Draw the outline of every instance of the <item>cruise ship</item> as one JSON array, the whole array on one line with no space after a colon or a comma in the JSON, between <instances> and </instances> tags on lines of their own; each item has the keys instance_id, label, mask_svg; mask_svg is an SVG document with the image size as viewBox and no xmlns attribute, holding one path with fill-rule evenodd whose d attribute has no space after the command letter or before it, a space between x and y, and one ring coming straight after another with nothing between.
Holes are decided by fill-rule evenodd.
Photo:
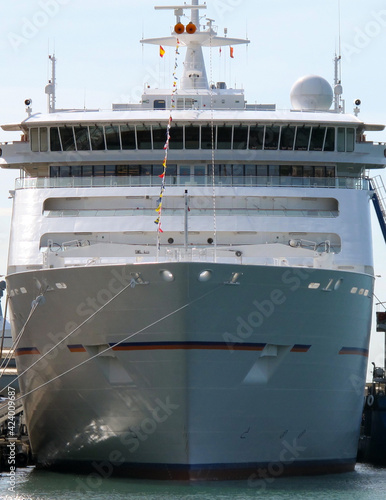
<instances>
[{"instance_id":1,"label":"cruise ship","mask_svg":"<svg viewBox=\"0 0 386 500\"><path fill-rule=\"evenodd\" d=\"M0 167L21 170L14 191L7 282L9 308L19 381L33 454L39 467L128 477L181 480L248 479L251 485L261 477L342 472L355 468L368 357L373 301L374 273L370 216L373 201L385 236L383 183L376 173L386 165L386 144L367 140L366 133L383 132L384 126L360 120L358 100L353 113L346 113L339 76L340 57L335 58L335 81L313 75L300 78L291 89L292 110L278 110L275 105L247 104L244 91L209 81L203 55L250 41L219 35L213 20L202 16L211 6L192 0L191 4L155 8L173 10L176 17L171 36L141 40L163 53L169 49L175 62L169 90L146 88L139 104L115 104L110 111L60 110L56 107L55 56L50 56L53 75L46 88L48 113L34 113L27 99L27 117L22 123L3 125L4 131L21 131L21 140L1 145Z\"/></svg>"}]
</instances>

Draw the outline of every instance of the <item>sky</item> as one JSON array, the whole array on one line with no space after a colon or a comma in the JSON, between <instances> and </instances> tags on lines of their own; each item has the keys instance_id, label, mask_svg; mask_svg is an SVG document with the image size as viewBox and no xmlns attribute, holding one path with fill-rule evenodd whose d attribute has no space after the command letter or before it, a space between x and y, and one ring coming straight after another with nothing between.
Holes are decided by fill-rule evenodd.
<instances>
[{"instance_id":1,"label":"sky","mask_svg":"<svg viewBox=\"0 0 386 500\"><path fill-rule=\"evenodd\" d=\"M0 59L1 63L0 92L0 123L17 123L26 118L24 100L31 97L33 112L46 112L47 100L44 89L49 77L48 54L54 51L57 59L57 108L80 108L111 109L111 103L138 102L145 84L155 87L171 87L174 58L173 48L168 49L165 58L160 59L157 46L141 46L139 39L169 35L175 23L172 11L154 11L154 5L176 5L184 2L168 0L42 0L1 0ZM229 87L244 87L248 103L275 103L278 109L290 109L290 88L299 77L315 73L333 83L334 70L333 59L340 46L342 57L342 80L347 111L352 112L354 99L362 100L360 118L369 123L386 123L386 2L382 0L249 0L207 0L207 16L215 20L219 36L228 28L228 37L250 38L249 47L235 46L233 60L225 48L220 56L217 48L212 54L212 67L206 52L208 77L215 81L227 81ZM7 256L12 202L8 197L18 173L1 170L0 183L0 274L6 274ZM373 239L376 274L376 297L386 302L386 248L376 219L373 213ZM373 331L370 361L383 366L383 335ZM17 140L20 135L0 130L0 142ZM368 138L377 142L386 142L386 131L368 134ZM383 177L386 186L386 173Z\"/></svg>"}]
</instances>

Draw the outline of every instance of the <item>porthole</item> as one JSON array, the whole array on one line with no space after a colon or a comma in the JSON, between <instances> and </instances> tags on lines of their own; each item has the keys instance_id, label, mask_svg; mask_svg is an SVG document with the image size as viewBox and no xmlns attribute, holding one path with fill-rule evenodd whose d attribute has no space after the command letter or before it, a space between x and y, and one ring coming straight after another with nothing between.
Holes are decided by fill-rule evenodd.
<instances>
[{"instance_id":1,"label":"porthole","mask_svg":"<svg viewBox=\"0 0 386 500\"><path fill-rule=\"evenodd\" d=\"M351 294L356 294L358 292L358 288L357 287L353 287L351 290Z\"/></svg>"},{"instance_id":2,"label":"porthole","mask_svg":"<svg viewBox=\"0 0 386 500\"><path fill-rule=\"evenodd\" d=\"M174 239L173 238L169 238L168 241L169 244L173 244L174 243Z\"/></svg>"},{"instance_id":3,"label":"porthole","mask_svg":"<svg viewBox=\"0 0 386 500\"><path fill-rule=\"evenodd\" d=\"M310 289L315 289L315 290L319 288L320 287L320 283L310 283L308 287Z\"/></svg>"}]
</instances>

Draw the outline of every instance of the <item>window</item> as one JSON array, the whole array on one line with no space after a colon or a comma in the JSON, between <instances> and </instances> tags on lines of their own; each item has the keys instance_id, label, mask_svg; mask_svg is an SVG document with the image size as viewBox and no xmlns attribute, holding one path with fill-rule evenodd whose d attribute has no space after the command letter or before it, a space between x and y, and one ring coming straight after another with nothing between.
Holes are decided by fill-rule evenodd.
<instances>
[{"instance_id":1,"label":"window","mask_svg":"<svg viewBox=\"0 0 386 500\"><path fill-rule=\"evenodd\" d=\"M92 177L93 175L93 167L91 165L87 165L82 167L82 171L83 177Z\"/></svg>"},{"instance_id":2,"label":"window","mask_svg":"<svg viewBox=\"0 0 386 500\"><path fill-rule=\"evenodd\" d=\"M32 152L39 152L39 141L38 128L31 128L30 130L30 134L31 148Z\"/></svg>"},{"instance_id":3,"label":"window","mask_svg":"<svg viewBox=\"0 0 386 500\"><path fill-rule=\"evenodd\" d=\"M185 148L188 149L199 149L200 128L197 126L186 126L185 129Z\"/></svg>"},{"instance_id":4,"label":"window","mask_svg":"<svg viewBox=\"0 0 386 500\"><path fill-rule=\"evenodd\" d=\"M61 151L61 146L60 141L58 128L57 127L53 127L51 128L50 129L50 147L51 151Z\"/></svg>"},{"instance_id":5,"label":"window","mask_svg":"<svg viewBox=\"0 0 386 500\"><path fill-rule=\"evenodd\" d=\"M40 133L40 151L43 152L47 152L48 150L48 130L46 127L42 127L39 129Z\"/></svg>"},{"instance_id":6,"label":"window","mask_svg":"<svg viewBox=\"0 0 386 500\"><path fill-rule=\"evenodd\" d=\"M128 166L126 165L118 165L117 168L117 176L128 176Z\"/></svg>"},{"instance_id":7,"label":"window","mask_svg":"<svg viewBox=\"0 0 386 500\"><path fill-rule=\"evenodd\" d=\"M266 150L277 150L278 148L280 133L280 127L278 126L273 126L269 127L266 127L265 135L264 148Z\"/></svg>"},{"instance_id":8,"label":"window","mask_svg":"<svg viewBox=\"0 0 386 500\"><path fill-rule=\"evenodd\" d=\"M217 149L224 149L228 150L232 149L232 137L233 127L231 126L219 126L217 129Z\"/></svg>"},{"instance_id":9,"label":"window","mask_svg":"<svg viewBox=\"0 0 386 500\"><path fill-rule=\"evenodd\" d=\"M121 148L120 138L119 133L119 128L120 127L111 125L105 127L106 141L107 149L110 150L120 150Z\"/></svg>"},{"instance_id":10,"label":"window","mask_svg":"<svg viewBox=\"0 0 386 500\"><path fill-rule=\"evenodd\" d=\"M82 177L82 166L72 166L71 169L71 176L74 177Z\"/></svg>"},{"instance_id":11,"label":"window","mask_svg":"<svg viewBox=\"0 0 386 500\"><path fill-rule=\"evenodd\" d=\"M246 126L235 126L234 128L233 149L243 150L247 149L248 139L248 127Z\"/></svg>"},{"instance_id":12,"label":"window","mask_svg":"<svg viewBox=\"0 0 386 500\"><path fill-rule=\"evenodd\" d=\"M116 166L114 165L106 165L105 168L105 176L116 176Z\"/></svg>"},{"instance_id":13,"label":"window","mask_svg":"<svg viewBox=\"0 0 386 500\"><path fill-rule=\"evenodd\" d=\"M233 165L233 177L244 177L244 165Z\"/></svg>"},{"instance_id":14,"label":"window","mask_svg":"<svg viewBox=\"0 0 386 500\"><path fill-rule=\"evenodd\" d=\"M90 134L92 150L104 150L106 149L105 144L103 128L98 126L92 126L94 127L90 127Z\"/></svg>"},{"instance_id":15,"label":"window","mask_svg":"<svg viewBox=\"0 0 386 500\"><path fill-rule=\"evenodd\" d=\"M326 130L325 127L313 127L312 129L310 145L310 151L322 151L324 143L325 135Z\"/></svg>"},{"instance_id":16,"label":"window","mask_svg":"<svg viewBox=\"0 0 386 500\"><path fill-rule=\"evenodd\" d=\"M327 130L325 142L324 151L331 151L329 152L335 151L335 128L331 127L330 126Z\"/></svg>"},{"instance_id":17,"label":"window","mask_svg":"<svg viewBox=\"0 0 386 500\"><path fill-rule=\"evenodd\" d=\"M346 134L346 142L347 152L353 152L355 148L355 129L353 128L348 128Z\"/></svg>"},{"instance_id":18,"label":"window","mask_svg":"<svg viewBox=\"0 0 386 500\"><path fill-rule=\"evenodd\" d=\"M256 165L245 165L245 176L248 177L256 177Z\"/></svg>"},{"instance_id":19,"label":"window","mask_svg":"<svg viewBox=\"0 0 386 500\"><path fill-rule=\"evenodd\" d=\"M66 127L60 127L60 134L63 151L75 151L75 144L74 139L73 128L72 127L68 127L64 126Z\"/></svg>"},{"instance_id":20,"label":"window","mask_svg":"<svg viewBox=\"0 0 386 500\"><path fill-rule=\"evenodd\" d=\"M90 142L89 138L88 127L74 127L75 136L76 142L76 147L78 151L83 150L90 150Z\"/></svg>"},{"instance_id":21,"label":"window","mask_svg":"<svg viewBox=\"0 0 386 500\"><path fill-rule=\"evenodd\" d=\"M345 152L346 148L345 135L345 128L339 127L338 130L338 152Z\"/></svg>"},{"instance_id":22,"label":"window","mask_svg":"<svg viewBox=\"0 0 386 500\"><path fill-rule=\"evenodd\" d=\"M154 100L154 109L166 109L166 101L164 100L158 99L160 100L155 99L157 100Z\"/></svg>"},{"instance_id":23,"label":"window","mask_svg":"<svg viewBox=\"0 0 386 500\"><path fill-rule=\"evenodd\" d=\"M309 127L303 126L305 127L298 127L297 130L295 145L295 150L300 151L307 151L308 149L310 137L311 128Z\"/></svg>"},{"instance_id":24,"label":"window","mask_svg":"<svg viewBox=\"0 0 386 500\"><path fill-rule=\"evenodd\" d=\"M204 149L212 149L212 127L210 126L203 126L201 129L201 148ZM214 129L213 132L215 134L216 131ZM215 138L215 136L214 134L214 138Z\"/></svg>"},{"instance_id":25,"label":"window","mask_svg":"<svg viewBox=\"0 0 386 500\"><path fill-rule=\"evenodd\" d=\"M281 132L280 147L281 150L293 150L294 145L295 133L295 127L289 126L285 127L283 127Z\"/></svg>"},{"instance_id":26,"label":"window","mask_svg":"<svg viewBox=\"0 0 386 500\"><path fill-rule=\"evenodd\" d=\"M249 149L258 150L262 150L263 148L264 136L264 126L253 126L250 128Z\"/></svg>"},{"instance_id":27,"label":"window","mask_svg":"<svg viewBox=\"0 0 386 500\"><path fill-rule=\"evenodd\" d=\"M172 126L170 130L170 143L169 148L172 150L179 150L183 149L183 127L177 126Z\"/></svg>"},{"instance_id":28,"label":"window","mask_svg":"<svg viewBox=\"0 0 386 500\"><path fill-rule=\"evenodd\" d=\"M147 150L152 149L152 143L151 132L150 127L142 126L137 126L137 139L138 149L143 150Z\"/></svg>"},{"instance_id":29,"label":"window","mask_svg":"<svg viewBox=\"0 0 386 500\"><path fill-rule=\"evenodd\" d=\"M136 143L135 132L134 127L130 127L129 125L123 125L120 127L121 133L122 149L125 150L135 150L136 148Z\"/></svg>"},{"instance_id":30,"label":"window","mask_svg":"<svg viewBox=\"0 0 386 500\"><path fill-rule=\"evenodd\" d=\"M157 127L153 126L153 145L154 149L161 150L159 149L164 149L165 144L167 140L167 129L163 127Z\"/></svg>"}]
</instances>

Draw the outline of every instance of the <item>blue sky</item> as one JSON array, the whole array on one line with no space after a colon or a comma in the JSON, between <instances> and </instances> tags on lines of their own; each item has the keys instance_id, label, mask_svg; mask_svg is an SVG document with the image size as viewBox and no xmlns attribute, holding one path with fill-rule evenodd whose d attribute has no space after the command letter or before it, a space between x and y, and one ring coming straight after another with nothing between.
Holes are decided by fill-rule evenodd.
<instances>
[{"instance_id":1,"label":"blue sky","mask_svg":"<svg viewBox=\"0 0 386 500\"><path fill-rule=\"evenodd\" d=\"M24 99L32 98L34 111L46 111L45 87L49 74L48 53L55 49L57 60L57 106L61 108L72 107L110 109L112 102L137 102L145 82L153 86L170 87L174 61L172 49L167 49L166 57L160 60L157 46L142 47L138 42L143 37L167 36L174 21L171 11L154 11L154 5L174 5L172 0L18 0L1 0L0 60L2 67L0 83L0 123L18 122L26 117ZM249 47L235 46L235 59L230 59L226 48L220 57L217 50L213 51L213 81L226 80L230 86L244 86L248 102L276 103L279 109L290 109L289 93L293 84L300 76L317 73L333 83L333 56L339 45L339 0L208 0L207 16L214 19L221 36L227 27L229 37L248 37L251 41ZM351 111L356 97L362 100L361 118L367 122L386 123L386 3L382 0L340 0L341 16L342 75L347 111ZM17 172L0 171L0 274L6 271L11 204L7 192L13 188ZM386 301L386 248L375 218L373 219L376 274L384 276L377 280L376 296ZM378 355L381 334L374 333L376 349L371 351L371 359L381 364L383 359ZM386 142L386 132L369 135L376 142ZM0 131L0 142L14 139L19 136ZM209 58L207 53L207 70L210 75Z\"/></svg>"}]
</instances>

